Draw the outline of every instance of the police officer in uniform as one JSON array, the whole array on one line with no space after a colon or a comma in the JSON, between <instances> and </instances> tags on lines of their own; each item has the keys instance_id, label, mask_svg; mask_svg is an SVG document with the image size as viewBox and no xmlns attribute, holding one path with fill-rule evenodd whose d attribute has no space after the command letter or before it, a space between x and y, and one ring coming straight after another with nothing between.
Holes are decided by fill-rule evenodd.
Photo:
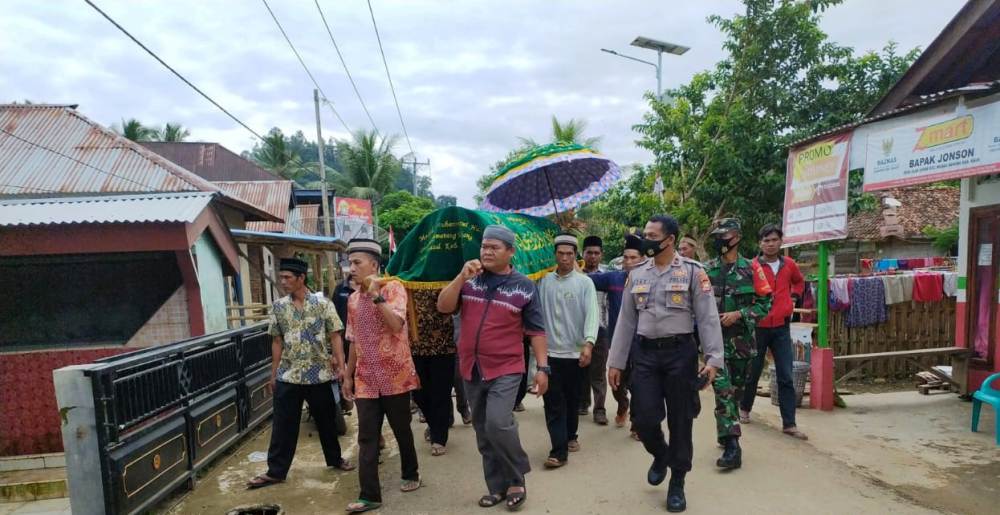
<instances>
[{"instance_id":1,"label":"police officer in uniform","mask_svg":"<svg viewBox=\"0 0 1000 515\"><path fill-rule=\"evenodd\" d=\"M631 271L609 354L609 385L617 389L632 350L632 408L635 427L645 448L654 457L646 481L655 486L666 480L668 467L672 471L667 496L667 509L671 512L685 511L684 481L686 473L691 470L693 451L692 432L693 420L701 409L697 391L714 380L716 371L724 367L722 331L710 280L698 262L680 256L675 250L679 232L678 222L668 214L650 218L643 232L643 254L651 259ZM707 364L698 371L698 345L694 339L695 321ZM669 429L669 444L665 441L661 426L666 417ZM637 346L632 347L633 335L638 337Z\"/></svg>"}]
</instances>

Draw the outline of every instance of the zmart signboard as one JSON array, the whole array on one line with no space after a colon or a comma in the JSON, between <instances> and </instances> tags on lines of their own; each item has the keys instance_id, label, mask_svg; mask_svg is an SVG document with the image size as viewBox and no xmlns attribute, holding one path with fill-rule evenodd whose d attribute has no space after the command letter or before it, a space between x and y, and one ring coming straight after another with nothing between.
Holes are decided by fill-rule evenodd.
<instances>
[{"instance_id":1,"label":"zmart signboard","mask_svg":"<svg viewBox=\"0 0 1000 515\"><path fill-rule=\"evenodd\" d=\"M864 190L868 191L996 173L1000 172L1000 101L969 109L960 104L954 113L900 126L884 131L871 133L868 137L865 170Z\"/></svg>"}]
</instances>

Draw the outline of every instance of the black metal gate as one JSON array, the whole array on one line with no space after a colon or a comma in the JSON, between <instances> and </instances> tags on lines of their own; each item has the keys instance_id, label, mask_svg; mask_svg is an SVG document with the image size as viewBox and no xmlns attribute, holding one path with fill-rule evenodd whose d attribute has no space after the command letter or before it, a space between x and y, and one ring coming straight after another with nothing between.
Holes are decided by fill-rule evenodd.
<instances>
[{"instance_id":1,"label":"black metal gate","mask_svg":"<svg viewBox=\"0 0 1000 515\"><path fill-rule=\"evenodd\" d=\"M98 361L95 367L86 371L92 382L106 513L135 513L146 509L186 482L192 481L194 474L271 414L271 393L267 387L270 374L271 339L266 332L266 322L255 325L162 346L148 348Z\"/></svg>"}]
</instances>

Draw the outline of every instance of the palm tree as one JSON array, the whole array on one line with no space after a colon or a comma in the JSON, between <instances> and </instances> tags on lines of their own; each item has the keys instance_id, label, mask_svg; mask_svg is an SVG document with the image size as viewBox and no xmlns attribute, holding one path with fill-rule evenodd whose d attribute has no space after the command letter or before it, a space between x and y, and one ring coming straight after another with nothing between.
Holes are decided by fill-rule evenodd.
<instances>
[{"instance_id":1,"label":"palm tree","mask_svg":"<svg viewBox=\"0 0 1000 515\"><path fill-rule=\"evenodd\" d=\"M190 131L179 124L166 123L162 130L158 131L158 140L165 142L182 142L190 135Z\"/></svg>"},{"instance_id":2,"label":"palm tree","mask_svg":"<svg viewBox=\"0 0 1000 515\"><path fill-rule=\"evenodd\" d=\"M140 121L134 118L127 119L129 120L122 119L121 127L112 125L112 129L120 135L130 140L138 142L157 140L159 135L157 129L143 125Z\"/></svg>"},{"instance_id":3,"label":"palm tree","mask_svg":"<svg viewBox=\"0 0 1000 515\"><path fill-rule=\"evenodd\" d=\"M601 141L601 137L584 137L587 125L585 120L571 119L563 124L553 115L551 120L552 126L552 136L551 143L562 144L577 144L590 147L596 147ZM521 137L519 139L523 145L531 147L539 146L539 143L530 138Z\"/></svg>"},{"instance_id":4,"label":"palm tree","mask_svg":"<svg viewBox=\"0 0 1000 515\"><path fill-rule=\"evenodd\" d=\"M370 199L376 202L393 189L396 177L401 172L401 162L391 153L398 141L398 136L383 137L373 131L360 130L355 132L351 142L339 141L336 146L336 152L342 168L334 172L331 181L339 194L355 198Z\"/></svg>"},{"instance_id":5,"label":"palm tree","mask_svg":"<svg viewBox=\"0 0 1000 515\"><path fill-rule=\"evenodd\" d=\"M296 180L308 170L299 157L287 146L287 141L280 129L274 128L264 137L262 144L255 145L249 157L262 167L286 179Z\"/></svg>"}]
</instances>

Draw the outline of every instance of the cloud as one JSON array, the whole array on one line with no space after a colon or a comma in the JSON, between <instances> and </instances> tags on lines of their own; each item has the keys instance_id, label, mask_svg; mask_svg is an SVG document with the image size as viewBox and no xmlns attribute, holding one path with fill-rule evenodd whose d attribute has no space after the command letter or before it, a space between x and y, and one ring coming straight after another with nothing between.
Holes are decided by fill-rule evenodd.
<instances>
[{"instance_id":1,"label":"cloud","mask_svg":"<svg viewBox=\"0 0 1000 515\"><path fill-rule=\"evenodd\" d=\"M603 46L646 60L656 60L653 52L628 46L637 34L690 45L687 55L663 57L663 88L677 86L723 57L721 34L705 21L709 14L731 15L741 9L739 2L592 2L372 0L383 44L412 143L420 159L430 158L434 193L457 196L461 205L471 206L477 178L518 143L518 136L546 140L552 115L589 121L588 134L602 137L601 150L622 165L650 161L650 154L634 145L637 136L631 128L645 113L644 93L657 87L653 67L599 52ZM80 112L106 125L132 116L154 125L177 121L192 130L192 140L218 141L237 153L253 146L252 136L178 80L82 2L42 2L15 0L7 2L0 24L0 101L31 99L36 102L80 103ZM100 6L184 75L261 134L273 127L315 135L312 85L263 6L259 2L178 0L170 3L101 0ZM880 49L892 38L905 50L918 45L926 47L962 4L961 0L938 1L933 9L914 9L904 0L874 2L851 1L827 11L822 26L836 42L863 50ZM365 2L320 1L327 19L376 125L384 133L402 133ZM351 129L371 128L312 2L274 2L270 5L328 97ZM347 138L347 131L325 107L322 112L325 136ZM409 151L403 141L396 151Z\"/></svg>"}]
</instances>

